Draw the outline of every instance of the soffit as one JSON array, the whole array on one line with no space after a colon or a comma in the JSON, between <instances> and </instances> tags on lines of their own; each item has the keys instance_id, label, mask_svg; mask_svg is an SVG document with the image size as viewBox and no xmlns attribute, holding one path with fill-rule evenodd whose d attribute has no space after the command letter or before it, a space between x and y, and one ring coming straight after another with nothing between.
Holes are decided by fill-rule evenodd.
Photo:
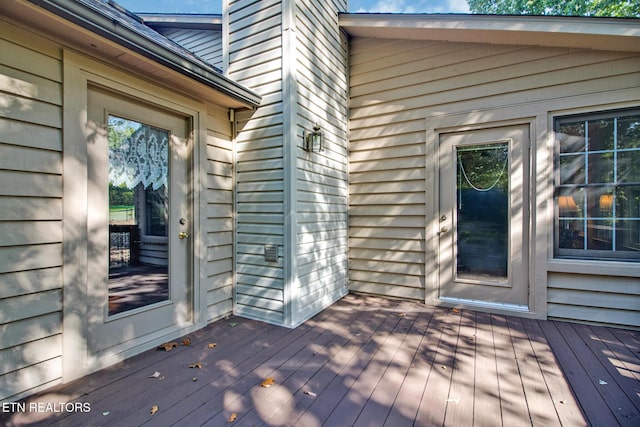
<instances>
[{"instance_id":1,"label":"soffit","mask_svg":"<svg viewBox=\"0 0 640 427\"><path fill-rule=\"evenodd\" d=\"M593 18L571 17L519 16L441 14L340 14L339 24L349 35L356 37L489 43L494 44L534 45L553 47L568 47L603 50L640 52L640 19L630 18Z\"/></svg>"}]
</instances>

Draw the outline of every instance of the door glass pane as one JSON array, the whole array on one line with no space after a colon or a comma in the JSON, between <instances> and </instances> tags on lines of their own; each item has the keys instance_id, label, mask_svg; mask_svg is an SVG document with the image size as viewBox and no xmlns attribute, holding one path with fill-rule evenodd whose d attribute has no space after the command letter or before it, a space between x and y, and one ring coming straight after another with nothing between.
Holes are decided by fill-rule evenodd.
<instances>
[{"instance_id":1,"label":"door glass pane","mask_svg":"<svg viewBox=\"0 0 640 427\"><path fill-rule=\"evenodd\" d=\"M108 119L109 151L109 276L108 284L109 316L168 300L168 221L169 209L168 178L169 132L134 121L110 115Z\"/></svg>"},{"instance_id":2,"label":"door glass pane","mask_svg":"<svg viewBox=\"0 0 640 427\"><path fill-rule=\"evenodd\" d=\"M509 225L509 143L490 144L457 148L457 222L456 226L457 266L456 270L458 279L467 280L497 282L506 282L508 277Z\"/></svg>"}]
</instances>

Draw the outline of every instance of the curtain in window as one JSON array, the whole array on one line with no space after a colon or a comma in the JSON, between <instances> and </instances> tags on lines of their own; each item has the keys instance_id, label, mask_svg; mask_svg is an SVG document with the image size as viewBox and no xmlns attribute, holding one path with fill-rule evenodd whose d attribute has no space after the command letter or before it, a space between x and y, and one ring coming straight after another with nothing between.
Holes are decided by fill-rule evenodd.
<instances>
[{"instance_id":1,"label":"curtain in window","mask_svg":"<svg viewBox=\"0 0 640 427\"><path fill-rule=\"evenodd\" d=\"M168 139L169 135L167 131L148 126L142 125L130 136L123 139L118 146L109 148L109 181L115 186L124 184L130 189L141 183L147 189L150 185L155 191L163 186L167 187L168 167Z\"/></svg>"}]
</instances>

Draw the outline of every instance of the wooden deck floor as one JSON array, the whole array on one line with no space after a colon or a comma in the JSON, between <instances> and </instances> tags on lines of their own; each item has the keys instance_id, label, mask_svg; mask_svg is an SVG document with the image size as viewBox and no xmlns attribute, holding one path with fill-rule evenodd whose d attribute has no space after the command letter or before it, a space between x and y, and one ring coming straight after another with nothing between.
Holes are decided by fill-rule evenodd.
<instances>
[{"instance_id":1,"label":"wooden deck floor","mask_svg":"<svg viewBox=\"0 0 640 427\"><path fill-rule=\"evenodd\" d=\"M1 420L8 425L103 426L227 426L482 426L582 426L640 426L640 336L639 332L546 321L539 321L442 308L434 309L415 303L351 295L296 329L292 330L234 317L211 325L190 336L191 346L180 346L170 351L149 351L115 366L64 386L59 386L24 402L74 402L90 406L90 413L47 414L30 412L16 413ZM261 387L261 382L271 377L275 383L269 388ZM188 368L199 361L202 368ZM150 413L154 405L159 408L154 415ZM237 418L228 422L234 412Z\"/></svg>"}]
</instances>

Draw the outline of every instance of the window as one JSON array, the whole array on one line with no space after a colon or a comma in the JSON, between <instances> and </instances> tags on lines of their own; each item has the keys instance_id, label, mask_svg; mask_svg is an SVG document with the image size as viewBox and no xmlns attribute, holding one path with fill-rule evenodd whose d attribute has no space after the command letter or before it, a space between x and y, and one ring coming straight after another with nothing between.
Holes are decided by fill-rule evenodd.
<instances>
[{"instance_id":1,"label":"window","mask_svg":"<svg viewBox=\"0 0 640 427\"><path fill-rule=\"evenodd\" d=\"M624 110L609 113L575 116L558 118L555 122L556 157L555 176L555 253L557 257L592 259L622 259L640 261L640 110Z\"/></svg>"}]
</instances>

